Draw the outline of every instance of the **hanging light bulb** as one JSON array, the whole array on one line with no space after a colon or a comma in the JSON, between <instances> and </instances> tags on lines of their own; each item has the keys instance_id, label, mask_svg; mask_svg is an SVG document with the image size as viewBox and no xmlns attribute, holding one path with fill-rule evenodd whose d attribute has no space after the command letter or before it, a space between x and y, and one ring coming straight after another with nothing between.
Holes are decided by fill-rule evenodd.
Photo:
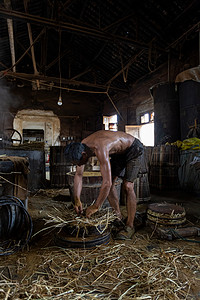
<instances>
[{"instance_id":1,"label":"hanging light bulb","mask_svg":"<svg viewBox=\"0 0 200 300\"><path fill-rule=\"evenodd\" d=\"M64 103L62 103L62 98L60 94L57 104L60 106Z\"/></svg>"},{"instance_id":2,"label":"hanging light bulb","mask_svg":"<svg viewBox=\"0 0 200 300\"><path fill-rule=\"evenodd\" d=\"M59 98L57 104L60 106L62 106L63 102L62 104L61 89L61 71L60 58L60 54L61 40L61 31L59 31L59 67L60 81L60 93Z\"/></svg>"}]
</instances>

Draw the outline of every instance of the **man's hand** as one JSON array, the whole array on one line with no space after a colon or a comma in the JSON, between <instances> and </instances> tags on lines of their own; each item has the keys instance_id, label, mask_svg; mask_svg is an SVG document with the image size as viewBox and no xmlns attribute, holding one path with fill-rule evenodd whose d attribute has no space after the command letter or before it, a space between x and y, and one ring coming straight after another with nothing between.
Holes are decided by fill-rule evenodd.
<instances>
[{"instance_id":1,"label":"man's hand","mask_svg":"<svg viewBox=\"0 0 200 300\"><path fill-rule=\"evenodd\" d=\"M89 206L86 210L86 217L89 218L90 218L92 214L96 213L98 210L97 206L96 205L93 205Z\"/></svg>"},{"instance_id":2,"label":"man's hand","mask_svg":"<svg viewBox=\"0 0 200 300\"><path fill-rule=\"evenodd\" d=\"M74 207L77 214L79 215L83 213L82 203L81 203L80 199L76 199L75 202L75 203Z\"/></svg>"}]
</instances>

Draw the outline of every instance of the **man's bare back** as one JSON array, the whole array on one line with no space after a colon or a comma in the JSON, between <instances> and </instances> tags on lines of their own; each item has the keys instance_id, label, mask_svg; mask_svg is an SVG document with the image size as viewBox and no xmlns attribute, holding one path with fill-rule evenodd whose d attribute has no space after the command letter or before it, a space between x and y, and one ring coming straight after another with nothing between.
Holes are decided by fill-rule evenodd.
<instances>
[{"instance_id":1,"label":"man's bare back","mask_svg":"<svg viewBox=\"0 0 200 300\"><path fill-rule=\"evenodd\" d=\"M131 146L135 139L133 136L124 132L118 131L117 132L111 131L100 130L100 131L95 132L81 141L85 144L92 150L93 150L94 154L100 149L104 149L104 151L106 150L110 154L117 153L121 153Z\"/></svg>"}]
</instances>

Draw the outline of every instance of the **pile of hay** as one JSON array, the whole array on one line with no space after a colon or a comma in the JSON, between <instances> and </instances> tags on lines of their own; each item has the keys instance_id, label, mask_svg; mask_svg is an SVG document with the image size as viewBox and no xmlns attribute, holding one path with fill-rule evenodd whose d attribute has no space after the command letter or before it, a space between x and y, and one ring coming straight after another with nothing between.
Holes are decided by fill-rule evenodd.
<instances>
[{"instance_id":1,"label":"pile of hay","mask_svg":"<svg viewBox=\"0 0 200 300\"><path fill-rule=\"evenodd\" d=\"M3 260L0 257L0 299L25 299L30 300L41 299L45 300L56 299L62 300L67 299L71 300L86 299L101 299L108 300L115 299L122 300L136 299L134 300L159 299L199 299L200 262L199 245L195 244L191 247L191 243L186 245L179 241L171 242L165 242L157 240L150 240L147 234L140 235L137 233L134 239L129 242L112 242L108 245L102 245L92 250L78 249L47 248L38 250L32 249L28 252L20 254L14 256L12 263L7 259Z\"/></svg>"}]
</instances>

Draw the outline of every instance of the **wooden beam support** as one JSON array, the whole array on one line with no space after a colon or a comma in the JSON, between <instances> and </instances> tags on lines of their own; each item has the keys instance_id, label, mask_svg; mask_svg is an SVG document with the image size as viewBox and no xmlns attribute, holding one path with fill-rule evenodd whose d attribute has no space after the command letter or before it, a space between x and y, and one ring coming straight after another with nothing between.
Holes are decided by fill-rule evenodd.
<instances>
[{"instance_id":1,"label":"wooden beam support","mask_svg":"<svg viewBox=\"0 0 200 300\"><path fill-rule=\"evenodd\" d=\"M138 57L142 55L145 51L146 50L141 50L140 52L130 59L130 61L119 71L106 83L106 85L110 85L113 80L115 79L122 73L132 65L130 64L132 64L136 61Z\"/></svg>"},{"instance_id":2,"label":"wooden beam support","mask_svg":"<svg viewBox=\"0 0 200 300\"><path fill-rule=\"evenodd\" d=\"M43 26L52 27L56 29L64 29L75 34L90 36L97 39L106 40L112 42L117 42L124 43L132 45L137 48L144 49L148 49L149 45L126 37L115 35L109 33L105 33L104 31L93 28L91 28L80 26L75 24L71 24L66 22L60 22L46 18L16 11L0 8L0 16L6 18L18 19L22 21L23 20L26 22L39 24Z\"/></svg>"},{"instance_id":3,"label":"wooden beam support","mask_svg":"<svg viewBox=\"0 0 200 300\"><path fill-rule=\"evenodd\" d=\"M35 54L33 42L32 33L31 27L30 23L27 23L27 27L28 31L29 39L31 47L31 53L33 66L34 72L34 74L38 74L38 72L36 64ZM28 0L24 0L24 6L26 14L28 12L27 1Z\"/></svg>"},{"instance_id":4,"label":"wooden beam support","mask_svg":"<svg viewBox=\"0 0 200 300\"><path fill-rule=\"evenodd\" d=\"M49 69L59 61L59 56L57 56L54 60L45 67L45 71L49 70ZM60 58L60 59L64 57L65 55L70 53L70 50L68 49L66 49L61 53Z\"/></svg>"},{"instance_id":5,"label":"wooden beam support","mask_svg":"<svg viewBox=\"0 0 200 300\"><path fill-rule=\"evenodd\" d=\"M14 39L13 26L13 22L11 18L7 18L7 22L8 30L10 45L11 57L13 68L13 70L12 71L16 72L15 59L15 52ZM7 9L12 9L11 2L10 0L4 0L4 4Z\"/></svg>"},{"instance_id":6,"label":"wooden beam support","mask_svg":"<svg viewBox=\"0 0 200 300\"><path fill-rule=\"evenodd\" d=\"M1 76L17 78L21 80L26 80L31 82L33 81L40 80L43 82L47 82L47 85L53 82L59 85L60 84L60 78L54 77L45 76L38 74L37 74L15 73L10 71L5 71L7 70L0 72L0 74ZM103 85L86 82L71 80L73 79L68 79L62 78L61 81L62 86L66 85L81 86L85 86L102 90L106 91L104 92L106 93L108 87L107 85ZM119 91L127 93L129 92L128 89L123 89L112 86L113 87L109 87L109 90L112 90ZM57 87L60 88L59 86Z\"/></svg>"}]
</instances>

